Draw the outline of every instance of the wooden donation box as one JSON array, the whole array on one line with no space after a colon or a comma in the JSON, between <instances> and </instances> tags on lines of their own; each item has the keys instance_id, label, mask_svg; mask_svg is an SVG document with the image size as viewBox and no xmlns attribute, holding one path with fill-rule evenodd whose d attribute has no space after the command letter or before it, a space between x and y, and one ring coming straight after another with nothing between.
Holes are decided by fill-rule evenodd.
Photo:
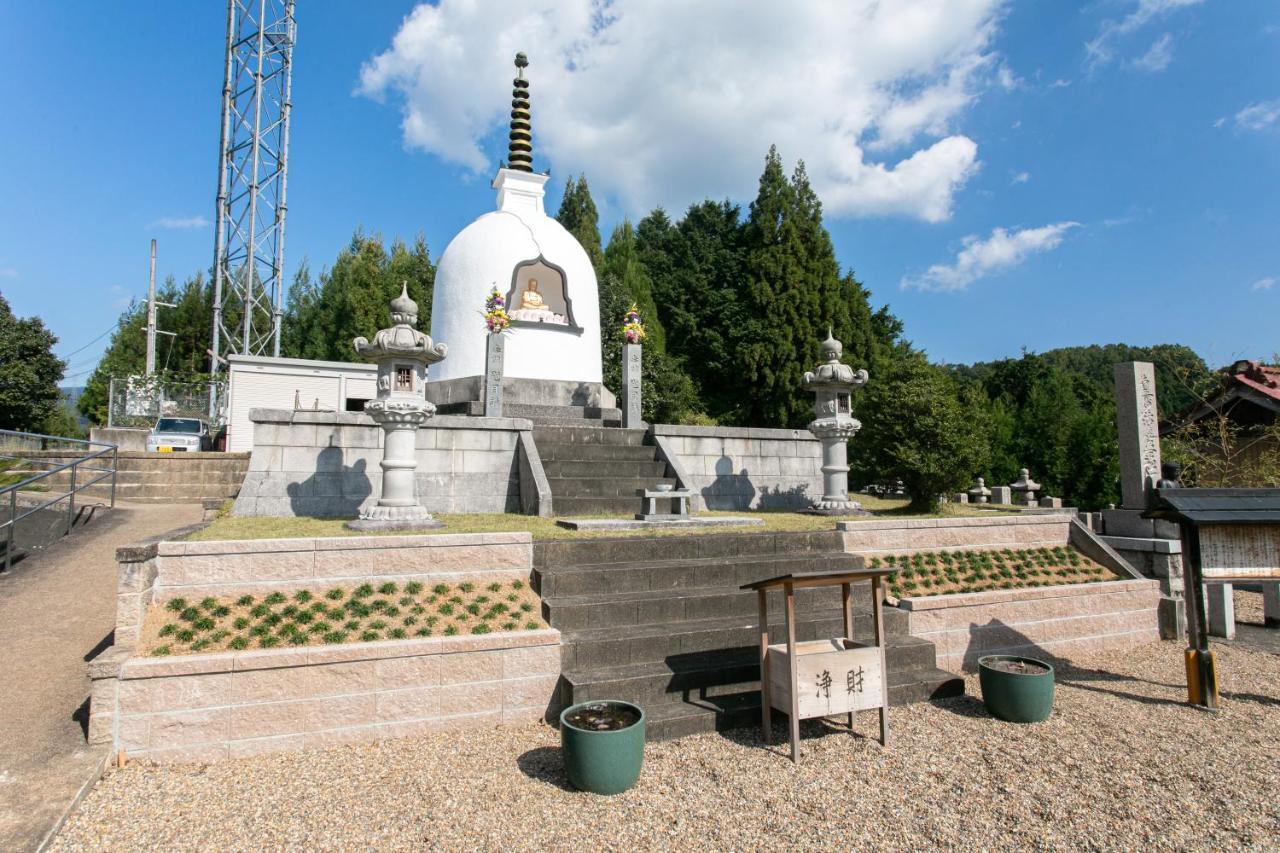
<instances>
[{"instance_id":1,"label":"wooden donation box","mask_svg":"<svg viewBox=\"0 0 1280 853\"><path fill-rule=\"evenodd\" d=\"M1280 489L1220 488L1164 488L1157 490L1144 517L1179 523L1181 532L1189 648L1186 655L1189 702L1213 709L1219 705L1215 661L1209 646L1204 590L1204 583L1280 581Z\"/></svg>"},{"instance_id":2,"label":"wooden donation box","mask_svg":"<svg viewBox=\"0 0 1280 853\"><path fill-rule=\"evenodd\" d=\"M771 742L771 710L776 709L788 714L792 760L799 761L799 720L847 714L850 731L854 728L854 711L879 709L881 745L888 744L888 693L885 660L883 619L880 609L882 579L895 569L861 569L852 571L784 575L742 586L757 592L760 632L761 700L763 735L766 743ZM841 587L845 637L797 642L796 636L795 591L799 588ZM853 640L852 584L869 581L873 620L873 640L870 645ZM782 592L785 615L786 641L771 644L769 634L768 592Z\"/></svg>"}]
</instances>

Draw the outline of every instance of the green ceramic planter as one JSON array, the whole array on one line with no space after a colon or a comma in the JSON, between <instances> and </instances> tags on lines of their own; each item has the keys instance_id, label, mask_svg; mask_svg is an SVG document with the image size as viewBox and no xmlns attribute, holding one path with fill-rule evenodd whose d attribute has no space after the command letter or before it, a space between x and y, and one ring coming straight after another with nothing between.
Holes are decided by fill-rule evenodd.
<instances>
[{"instance_id":1,"label":"green ceramic planter","mask_svg":"<svg viewBox=\"0 0 1280 853\"><path fill-rule=\"evenodd\" d=\"M570 783L580 790L606 795L618 794L632 787L638 779L641 770L645 738L645 714L639 706L624 701L607 700L582 703L566 708L559 717L563 758ZM638 720L630 727L609 731L595 731L574 727L566 721L567 717L586 706L603 705L625 708L638 715Z\"/></svg>"},{"instance_id":2,"label":"green ceramic planter","mask_svg":"<svg viewBox=\"0 0 1280 853\"><path fill-rule=\"evenodd\" d=\"M982 696L986 708L993 716L1006 721L1018 723L1031 723L1045 721L1051 715L1054 693L1054 670L1049 664L1035 659L1008 655L991 655L979 658L979 673ZM998 662L1008 662L1029 664L1045 668L1042 672L1026 673L1010 672L991 666Z\"/></svg>"}]
</instances>

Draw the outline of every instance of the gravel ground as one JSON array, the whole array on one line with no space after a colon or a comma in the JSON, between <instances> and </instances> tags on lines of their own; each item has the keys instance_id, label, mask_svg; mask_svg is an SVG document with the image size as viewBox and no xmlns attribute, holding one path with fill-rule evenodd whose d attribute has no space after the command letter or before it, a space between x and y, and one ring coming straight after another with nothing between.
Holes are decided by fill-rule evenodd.
<instances>
[{"instance_id":1,"label":"gravel ground","mask_svg":"<svg viewBox=\"0 0 1280 853\"><path fill-rule=\"evenodd\" d=\"M1233 589L1233 596L1235 616L1236 622L1261 626L1265 624L1264 606L1262 593L1237 589Z\"/></svg>"},{"instance_id":2,"label":"gravel ground","mask_svg":"<svg viewBox=\"0 0 1280 853\"><path fill-rule=\"evenodd\" d=\"M1046 723L1024 727L995 721L970 697L894 710L890 748L807 723L800 768L793 768L780 745L765 749L750 729L649 745L640 785L623 795L608 799L569 791L560 766L557 732L545 726L454 734L201 766L159 767L137 763L112 773L94 790L54 843L56 850L359 848L396 849L667 849L1008 847L1065 848L1274 848L1280 838L1280 756L1280 656L1228 647L1217 651L1224 708L1215 715L1185 706L1182 647L1177 643L1152 643L1122 654L1095 655L1060 668L1056 714ZM863 713L858 723L870 733L875 716Z\"/></svg>"}]
</instances>

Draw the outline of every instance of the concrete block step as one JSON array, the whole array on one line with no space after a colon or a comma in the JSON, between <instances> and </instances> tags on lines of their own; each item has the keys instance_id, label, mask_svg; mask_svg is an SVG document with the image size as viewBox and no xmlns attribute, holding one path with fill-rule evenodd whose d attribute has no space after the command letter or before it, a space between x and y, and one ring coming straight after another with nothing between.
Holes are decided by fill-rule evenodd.
<instances>
[{"instance_id":1,"label":"concrete block step","mask_svg":"<svg viewBox=\"0 0 1280 853\"><path fill-rule=\"evenodd\" d=\"M543 444L586 444L620 446L640 446L644 444L646 431L642 429L630 429L580 426L574 425L544 425L540 424L535 426L533 433L535 444L541 448Z\"/></svg>"},{"instance_id":2,"label":"concrete block step","mask_svg":"<svg viewBox=\"0 0 1280 853\"><path fill-rule=\"evenodd\" d=\"M661 661L679 655L739 648L757 649L760 632L755 617L733 616L667 624L621 626L562 632L562 666L566 671ZM837 610L807 612L797 617L796 639L804 641L843 635L843 615ZM908 631L908 613L894 608L881 608L886 637L906 636ZM857 639L870 638L873 628L871 614L854 612L854 634ZM780 622L770 625L770 637L773 642L786 636L785 627ZM781 613L771 617L781 620Z\"/></svg>"},{"instance_id":3,"label":"concrete block step","mask_svg":"<svg viewBox=\"0 0 1280 853\"><path fill-rule=\"evenodd\" d=\"M676 482L674 478L659 477L645 478L619 476L612 470L615 463L602 462L597 464L599 476L589 477L555 477L548 475L548 481L553 497L553 503L563 497L586 497L629 498L635 502L635 511L640 511L642 499L637 492L642 489L651 489L660 484L675 486ZM666 511L665 507L659 504L658 511Z\"/></svg>"},{"instance_id":4,"label":"concrete block step","mask_svg":"<svg viewBox=\"0 0 1280 853\"><path fill-rule=\"evenodd\" d=\"M650 624L669 623L677 630L680 622L758 614L758 594L733 587L711 587L598 593L580 596L543 598L543 611L551 626L563 631ZM840 590L833 587L797 590L796 603L798 613L823 608L840 608ZM784 606L782 594L769 596L770 613L781 614ZM869 612L869 595L865 592L851 603L857 611Z\"/></svg>"},{"instance_id":5,"label":"concrete block step","mask_svg":"<svg viewBox=\"0 0 1280 853\"><path fill-rule=\"evenodd\" d=\"M646 708L646 735L649 740L657 741L736 728L754 727L758 732L761 721L759 690L701 699L693 696L685 703L656 705L651 711ZM893 708L918 702L964 695L964 679L942 670L916 670L897 672L889 671L889 716L892 733ZM857 715L857 728L871 736L878 736L878 723L875 713L862 712ZM786 714L775 710L773 716L773 743L786 743Z\"/></svg>"},{"instance_id":6,"label":"concrete block step","mask_svg":"<svg viewBox=\"0 0 1280 853\"><path fill-rule=\"evenodd\" d=\"M615 698L633 702L645 708L687 701L691 697L708 698L761 689L758 650L754 648L733 649L673 656L661 661L568 672L564 673L565 697L569 703ZM936 666L935 648L931 642L908 636L891 637L886 644L886 668L891 673L934 670ZM871 643L869 634L863 641Z\"/></svg>"},{"instance_id":7,"label":"concrete block step","mask_svg":"<svg viewBox=\"0 0 1280 853\"><path fill-rule=\"evenodd\" d=\"M633 556L633 562L541 567L535 570L535 581L541 595L547 597L586 595L601 591L621 592L722 586L735 590L742 585L788 573L803 573L857 568L861 561L854 555L841 552L829 553L771 554L760 556L690 558L655 561L643 546ZM857 585L855 601L865 601L867 583ZM809 590L800 590L800 596L808 595Z\"/></svg>"},{"instance_id":8,"label":"concrete block step","mask_svg":"<svg viewBox=\"0 0 1280 853\"><path fill-rule=\"evenodd\" d=\"M635 562L638 554L648 561L687 559L761 557L776 555L839 552L843 550L843 537L834 527L829 531L789 533L757 532L655 537L628 537L541 541L534 544L534 567L560 567ZM570 514L556 502L557 514Z\"/></svg>"},{"instance_id":9,"label":"concrete block step","mask_svg":"<svg viewBox=\"0 0 1280 853\"><path fill-rule=\"evenodd\" d=\"M601 475L601 460L549 460L543 459L544 471L549 478L591 477ZM667 464L661 461L610 460L606 464L611 475L629 478L643 478L648 479L665 477L667 472Z\"/></svg>"},{"instance_id":10,"label":"concrete block step","mask_svg":"<svg viewBox=\"0 0 1280 853\"><path fill-rule=\"evenodd\" d=\"M530 404L504 403L502 413L504 417L526 418L534 421L535 425L547 421L569 424L582 421L607 422L620 422L622 415L620 409L614 408L571 406L537 405Z\"/></svg>"},{"instance_id":11,"label":"concrete block step","mask_svg":"<svg viewBox=\"0 0 1280 853\"><path fill-rule=\"evenodd\" d=\"M543 461L601 461L618 460L652 462L656 460L657 449L652 446L621 444L569 443L538 442L535 438L535 444Z\"/></svg>"},{"instance_id":12,"label":"concrete block step","mask_svg":"<svg viewBox=\"0 0 1280 853\"><path fill-rule=\"evenodd\" d=\"M616 497L573 497L557 495L553 494L553 506L556 515L560 517L601 516L615 516L627 518L633 518L642 508L640 499L633 496L628 498Z\"/></svg>"}]
</instances>

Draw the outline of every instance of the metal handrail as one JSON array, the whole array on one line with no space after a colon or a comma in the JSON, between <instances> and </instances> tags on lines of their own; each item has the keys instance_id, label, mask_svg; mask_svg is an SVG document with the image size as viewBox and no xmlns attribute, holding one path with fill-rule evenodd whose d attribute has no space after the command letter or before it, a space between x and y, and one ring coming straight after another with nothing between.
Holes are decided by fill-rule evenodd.
<instances>
[{"instance_id":1,"label":"metal handrail","mask_svg":"<svg viewBox=\"0 0 1280 853\"><path fill-rule=\"evenodd\" d=\"M111 481L110 506L115 507L118 466L118 446L104 442L0 429L0 436L13 436L23 439L40 439L43 446L48 439L86 447L101 446L101 450L96 450L6 487L0 487L0 502L7 493L9 506L9 519L0 524L0 530L5 530L6 542L4 569L10 570L14 546L14 533L18 522L63 500L68 500L66 535L70 535L74 524L76 494L110 477ZM70 468L70 486L69 490L26 510L21 515L17 514L17 493L38 482ZM90 467L85 463L111 455L111 466L107 468ZM78 484L78 469L82 466L99 476ZM0 454L0 458L11 459L27 458Z\"/></svg>"}]
</instances>

